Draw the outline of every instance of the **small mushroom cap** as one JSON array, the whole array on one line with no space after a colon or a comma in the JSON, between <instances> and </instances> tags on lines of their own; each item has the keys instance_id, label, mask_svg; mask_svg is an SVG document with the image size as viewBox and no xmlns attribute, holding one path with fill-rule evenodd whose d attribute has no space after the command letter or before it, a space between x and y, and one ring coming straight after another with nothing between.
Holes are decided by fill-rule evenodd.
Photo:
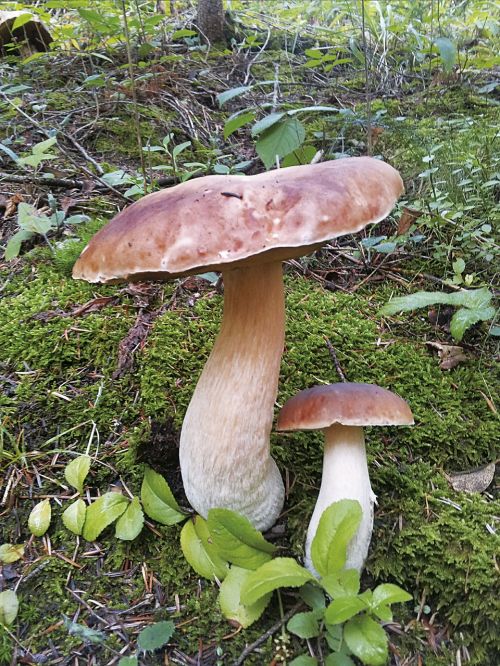
<instances>
[{"instance_id":1,"label":"small mushroom cap","mask_svg":"<svg viewBox=\"0 0 500 666\"><path fill-rule=\"evenodd\" d=\"M247 177L214 175L191 180L171 188L150 194L123 210L93 237L74 266L73 277L93 282L139 281L148 279L161 280L212 270L228 270L239 266L287 259L310 253L332 238L359 231L367 225L385 219L404 188L398 172L391 166L375 158L359 157L275 170Z\"/></svg>"},{"instance_id":2,"label":"small mushroom cap","mask_svg":"<svg viewBox=\"0 0 500 666\"><path fill-rule=\"evenodd\" d=\"M324 429L334 424L351 426L404 425L410 425L414 423L413 415L408 405L402 398L388 390L372 384L356 383L339 383L328 385L318 385L300 392L286 402L280 412L276 429L282 431Z\"/></svg>"}]
</instances>

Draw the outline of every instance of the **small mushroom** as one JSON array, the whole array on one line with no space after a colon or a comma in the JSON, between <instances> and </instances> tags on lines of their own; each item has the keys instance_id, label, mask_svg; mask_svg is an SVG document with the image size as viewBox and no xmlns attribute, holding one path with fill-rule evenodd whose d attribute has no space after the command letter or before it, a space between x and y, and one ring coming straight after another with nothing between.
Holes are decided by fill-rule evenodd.
<instances>
[{"instance_id":1,"label":"small mushroom","mask_svg":"<svg viewBox=\"0 0 500 666\"><path fill-rule=\"evenodd\" d=\"M276 170L252 176L206 176L149 195L126 208L94 236L74 266L73 277L91 282L166 280L207 271L222 271L224 282L224 310L222 326L187 409L180 439L180 464L186 495L195 510L205 518L210 508L223 507L242 513L260 530L268 529L276 521L284 501L284 486L278 469L270 454L270 437L284 341L284 292L281 261L311 253L329 239L357 231L386 217L403 189L401 178L394 168L374 158L360 157Z\"/></svg>"},{"instance_id":2,"label":"small mushroom","mask_svg":"<svg viewBox=\"0 0 500 666\"><path fill-rule=\"evenodd\" d=\"M323 429L325 438L323 470L320 491L308 528L305 551L305 563L308 569L315 573L311 558L311 546L322 514L333 502L343 499L358 500L362 509L362 518L358 531L349 544L345 567L362 570L368 552L373 526L373 512L376 498L371 488L367 463L363 426L400 425L410 425L414 423L413 416L408 404L399 396L376 385L348 382L329 385L318 385L300 392L286 402L280 412L277 425L279 431Z\"/></svg>"}]
</instances>

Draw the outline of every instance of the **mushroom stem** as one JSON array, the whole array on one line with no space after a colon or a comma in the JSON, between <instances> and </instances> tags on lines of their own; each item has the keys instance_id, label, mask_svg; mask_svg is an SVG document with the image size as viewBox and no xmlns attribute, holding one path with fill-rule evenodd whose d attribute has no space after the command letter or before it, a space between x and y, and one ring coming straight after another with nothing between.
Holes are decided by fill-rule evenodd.
<instances>
[{"instance_id":1,"label":"mushroom stem","mask_svg":"<svg viewBox=\"0 0 500 666\"><path fill-rule=\"evenodd\" d=\"M222 507L231 509L245 515L260 531L268 528L276 521L284 502L284 486L276 464L270 456L270 436L284 342L284 291L281 262L273 262L259 266L239 268L223 273L225 293L222 327L198 382L184 420L180 443L180 464L186 495L194 509L205 518L210 508Z\"/></svg>"},{"instance_id":2,"label":"mushroom stem","mask_svg":"<svg viewBox=\"0 0 500 666\"><path fill-rule=\"evenodd\" d=\"M325 440L323 471L320 491L307 533L305 562L308 569L317 575L311 560L311 546L323 511L334 502L343 499L352 499L360 502L362 510L362 519L357 532L348 546L345 568L362 569L366 558L373 528L373 508L376 498L371 488L368 470L364 437L362 427L334 424L324 430Z\"/></svg>"}]
</instances>

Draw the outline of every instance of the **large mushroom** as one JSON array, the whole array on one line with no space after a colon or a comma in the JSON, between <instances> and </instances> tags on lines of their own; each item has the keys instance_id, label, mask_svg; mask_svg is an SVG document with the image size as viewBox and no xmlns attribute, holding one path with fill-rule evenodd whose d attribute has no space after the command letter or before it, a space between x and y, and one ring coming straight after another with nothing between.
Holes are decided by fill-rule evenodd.
<instances>
[{"instance_id":1,"label":"large mushroom","mask_svg":"<svg viewBox=\"0 0 500 666\"><path fill-rule=\"evenodd\" d=\"M305 565L315 574L311 558L311 547L322 513L333 503L342 499L353 499L361 503L362 519L356 534L349 544L347 551L346 568L362 569L366 558L372 534L375 497L370 483L363 430L363 426L410 425L414 423L413 416L408 404L400 397L388 390L375 385L348 382L328 385L318 385L300 392L291 398L283 406L278 417L277 430L282 431L311 430L322 429L325 439L323 470L320 490L307 532L305 552Z\"/></svg>"},{"instance_id":2,"label":"large mushroom","mask_svg":"<svg viewBox=\"0 0 500 666\"><path fill-rule=\"evenodd\" d=\"M226 507L244 514L260 530L268 529L276 520L283 505L284 491L281 476L270 454L270 436L284 341L284 293L281 261L310 253L330 239L357 231L386 217L404 188L397 170L377 159L360 157L271 171L253 176L205 176L147 196L122 211L93 237L74 266L73 277L94 282L165 280L207 271L222 271L224 282L224 311L221 330L200 377L184 419L180 444L180 462L185 492L193 507L204 517L212 507Z\"/></svg>"}]
</instances>

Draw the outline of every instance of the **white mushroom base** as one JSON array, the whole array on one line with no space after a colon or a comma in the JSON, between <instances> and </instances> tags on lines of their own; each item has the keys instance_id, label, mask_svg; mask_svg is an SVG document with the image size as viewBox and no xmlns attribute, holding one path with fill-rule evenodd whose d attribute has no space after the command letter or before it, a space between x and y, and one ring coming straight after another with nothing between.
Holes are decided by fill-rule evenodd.
<instances>
[{"instance_id":1,"label":"white mushroom base","mask_svg":"<svg viewBox=\"0 0 500 666\"><path fill-rule=\"evenodd\" d=\"M270 439L284 340L284 292L281 262L276 262L253 267L235 269L224 273L224 312L221 330L199 380L184 419L180 442L180 465L186 496L195 510L205 518L210 508L228 508L245 515L257 529L266 530L274 524L283 506L284 488L280 473L270 454Z\"/></svg>"},{"instance_id":2,"label":"white mushroom base","mask_svg":"<svg viewBox=\"0 0 500 666\"><path fill-rule=\"evenodd\" d=\"M362 519L358 530L348 546L345 569L353 568L361 571L365 562L372 534L375 497L370 484L363 431L363 427L345 426L336 423L325 430L325 443L323 473L319 496L308 529L305 550L305 566L318 577L311 559L311 547L322 513L334 502L344 499L357 500L362 506Z\"/></svg>"}]
</instances>

